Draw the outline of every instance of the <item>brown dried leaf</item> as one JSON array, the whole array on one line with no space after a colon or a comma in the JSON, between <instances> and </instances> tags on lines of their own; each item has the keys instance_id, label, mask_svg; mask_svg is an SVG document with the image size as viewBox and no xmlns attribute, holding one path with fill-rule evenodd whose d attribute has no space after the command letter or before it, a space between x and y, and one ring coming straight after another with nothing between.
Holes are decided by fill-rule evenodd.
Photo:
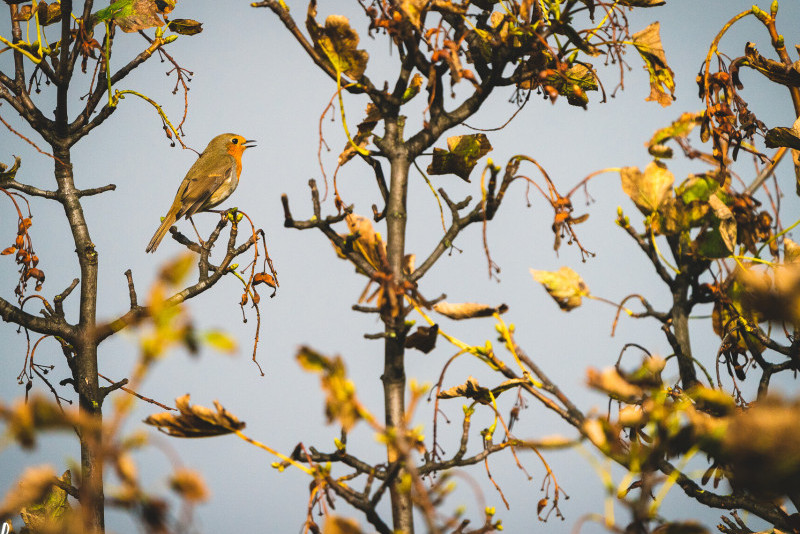
<instances>
[{"instance_id":1,"label":"brown dried leaf","mask_svg":"<svg viewBox=\"0 0 800 534\"><path fill-rule=\"evenodd\" d=\"M507 311L508 307L504 304L494 307L485 304L473 303L458 303L440 302L433 305L433 309L437 312L447 317L455 320L459 320L480 317L492 316L496 313L501 314Z\"/></svg>"},{"instance_id":2,"label":"brown dried leaf","mask_svg":"<svg viewBox=\"0 0 800 534\"><path fill-rule=\"evenodd\" d=\"M715 216L719 221L719 232L723 242L729 252L733 252L735 248L737 237L737 227L735 218L730 208L719 199L716 194L712 194L709 198L708 203L714 211Z\"/></svg>"},{"instance_id":3,"label":"brown dried leaf","mask_svg":"<svg viewBox=\"0 0 800 534\"><path fill-rule=\"evenodd\" d=\"M435 347L436 342L439 330L438 325L435 324L429 327L418 327L417 330L406 338L404 346L407 348L414 348L426 354L432 351Z\"/></svg>"},{"instance_id":4,"label":"brown dried leaf","mask_svg":"<svg viewBox=\"0 0 800 534\"><path fill-rule=\"evenodd\" d=\"M156 427L161 431L173 437L193 438L223 435L233 433L245 427L245 423L241 421L222 407L218 402L214 402L216 411L197 405L191 406L189 403L190 395L188 394L176 399L176 406L179 411L178 416L171 412L164 412L152 415L145 419L145 423Z\"/></svg>"},{"instance_id":5,"label":"brown dried leaf","mask_svg":"<svg viewBox=\"0 0 800 534\"><path fill-rule=\"evenodd\" d=\"M480 386L474 377L469 376L465 383L440 392L437 398L444 399L462 397L474 400L482 404L491 404L492 400L491 389Z\"/></svg>"}]
</instances>

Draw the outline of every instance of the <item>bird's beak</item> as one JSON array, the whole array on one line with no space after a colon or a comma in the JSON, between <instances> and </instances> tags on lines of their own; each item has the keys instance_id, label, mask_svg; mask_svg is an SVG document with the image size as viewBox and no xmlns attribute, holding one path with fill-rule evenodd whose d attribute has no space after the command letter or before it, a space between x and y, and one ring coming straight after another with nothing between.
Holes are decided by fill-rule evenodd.
<instances>
[{"instance_id":1,"label":"bird's beak","mask_svg":"<svg viewBox=\"0 0 800 534\"><path fill-rule=\"evenodd\" d=\"M256 141L254 140L246 140L243 145L245 149L246 148L249 148L257 146L256 144L255 146Z\"/></svg>"}]
</instances>

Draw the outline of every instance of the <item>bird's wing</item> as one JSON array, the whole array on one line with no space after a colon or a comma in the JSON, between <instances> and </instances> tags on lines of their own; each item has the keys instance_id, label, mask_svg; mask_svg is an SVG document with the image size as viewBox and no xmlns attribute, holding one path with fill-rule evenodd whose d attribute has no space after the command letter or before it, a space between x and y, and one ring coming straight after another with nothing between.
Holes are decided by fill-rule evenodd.
<instances>
[{"instance_id":1,"label":"bird's wing","mask_svg":"<svg viewBox=\"0 0 800 534\"><path fill-rule=\"evenodd\" d=\"M212 195L226 180L230 180L236 172L236 162L233 156L226 153L224 157L206 158L201 156L189 170L178 194L181 199L181 208L177 217L190 216L202 210Z\"/></svg>"}]
</instances>

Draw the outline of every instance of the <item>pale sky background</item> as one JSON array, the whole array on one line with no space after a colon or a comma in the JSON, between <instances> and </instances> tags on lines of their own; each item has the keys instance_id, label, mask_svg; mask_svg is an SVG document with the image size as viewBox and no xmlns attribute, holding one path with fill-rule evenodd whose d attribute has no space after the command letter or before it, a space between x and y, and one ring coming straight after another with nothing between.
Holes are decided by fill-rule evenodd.
<instances>
[{"instance_id":1,"label":"pale sky background","mask_svg":"<svg viewBox=\"0 0 800 534\"><path fill-rule=\"evenodd\" d=\"M298 442L332 452L339 428L325 425L318 376L301 371L294 358L298 346L305 343L328 355L342 354L361 397L374 413L383 414L381 384L383 344L361 336L383 330L376 317L350 311L367 281L340 259L320 232L284 229L280 195L287 193L297 220L311 215L308 178L322 182L317 157L319 117L336 86L314 66L271 11L251 9L248 2L179 2L172 18L193 18L204 22L203 34L179 38L167 51L193 73L185 142L200 151L218 133L233 131L259 143L244 155L240 188L224 206L239 206L265 231L281 286L274 300L262 292L262 328L258 358L267 376L263 378L250 360L256 313L243 325L238 304L242 286L231 276L189 304L198 329L223 328L241 343L236 358L205 349L196 359L177 349L157 365L139 392L169 404L187 392L195 403L210 406L215 399L247 423L246 434L288 454ZM613 222L620 205L641 229L637 210L622 192L617 173L594 178L588 190L595 201L587 207L583 193L573 195L576 213L590 212L590 221L575 228L583 244L598 255L582 264L577 248L563 245L559 254L553 253L552 209L535 191L527 208L523 183L514 184L488 233L493 259L502 267L501 282L489 281L478 224L463 233L455 243L463 252L444 256L419 286L429 299L446 292L448 300L510 305L504 320L516 324L519 345L584 409L605 410L607 400L585 388L585 368L612 366L625 342L638 342L659 355L671 352L655 320L621 319L615 338L609 336L615 308L591 301L569 314L561 312L529 274L529 268L553 270L567 264L580 273L594 294L616 301L638 292L664 310L669 294L632 241ZM634 32L659 19L667 56L676 76L678 100L668 109L644 100L650 90L639 56L630 50L624 90L604 104L591 92L588 110L534 98L504 131L489 133L494 161L502 165L514 154L526 154L541 162L563 194L586 175L601 168L634 165L643 168L651 160L643 143L683 112L700 110L695 78L714 35L727 20L753 3L749 0L671 0L667 6L638 11L629 18ZM109 120L75 147L73 157L77 186L84 188L116 183L116 191L82 201L100 263L99 318L109 319L128 310L128 290L123 272L131 267L141 303L159 267L183 249L168 237L153 256L143 252L195 155L169 146L154 109L140 99L128 96ZM204 474L213 498L194 512L197 532L300 532L305 516L309 477L291 468L281 474L269 466L276 459L234 437L192 440L168 439L151 431L157 447L135 456L146 488L163 494L174 456ZM581 453L569 451L545 454L570 499L560 503L566 519L539 523L535 513L544 469L532 453L520 453L531 482L504 453L493 456L489 463L512 508L507 510L480 465L464 471L481 485L486 505L495 506L507 532L569 532L584 514L604 512L601 479ZM34 220L31 233L47 279L42 294L51 301L79 273L74 248L60 205L31 198ZM46 440L31 454L5 441L0 449L0 487L4 492L25 466L51 462L58 470L80 456L76 438L66 435ZM442 234L436 202L422 178L412 170L407 247L421 262ZM767 127L789 126L794 122L787 90L763 82L756 73L743 70L744 96ZM118 86L154 97L176 123L183 110L183 96L170 94L176 78L163 76L172 65L152 59ZM17 180L53 189L52 161L0 127L0 161L10 165L15 154L24 160ZM5 323L0 332L4 370L0 378L0 399L7 403L25 394L15 379L22 365L26 337ZM355 160L339 171L339 186L345 200L366 216L379 197L369 167ZM136 333L126 331L100 347L100 372L118 380L129 373L137 356ZM576 434L532 400L514 430L519 438ZM408 351L407 378L433 383L455 349L440 339L436 352ZM377 86L396 69L386 41L367 37L356 9L346 9L372 57L367 72ZM742 54L748 39L771 58L765 29L750 17L722 41L722 50L732 58ZM670 519L698 518L713 530L720 514L690 501L674 488L663 510ZM497 91L469 125L486 128L499 126L514 112L510 88ZM476 346L496 337L491 318L458 323L440 317L442 329ZM500 380L465 356L450 367L444 385L453 387L472 375L488 386ZM712 371L718 342L707 319L695 322L695 355ZM777 172L784 191L784 225L792 224L800 214L790 166L784 163ZM350 436L349 451L380 462L383 453L364 424ZM477 168L469 185L452 175L431 177L456 200L479 195ZM331 152L322 155L329 179L344 141L338 118L322 124ZM37 362L54 364L53 384L69 375L58 344L47 340L40 346ZM112 65L117 68L146 45L138 35L118 35ZM0 258L0 292L12 301L17 271L10 256ZM450 511L464 504L475 521L480 510L466 481L445 506ZM800 24L800 2L781 1L780 30L789 32ZM0 240L13 241L17 218L5 199L0 210ZM677 159L667 164L679 183L688 173L706 171L705 164ZM138 421L161 410L141 402L125 428L129 432L144 428ZM347 97L346 108L351 129L360 119L366 100ZM423 404L416 416L431 444L433 404ZM125 515L109 512L109 531L130 532L135 529ZM44 147L5 104L0 116ZM458 430L463 401L441 403ZM479 430L490 423L487 412L473 422L472 451L479 447ZM742 152L737 169L747 183L753 177L751 160ZM599 69L608 92L618 83L617 68ZM362 517L338 500L337 513L358 518L366 532L372 531ZM346 3L321 1L319 21ZM305 19L306 3L287 1L299 23ZM194 220L207 233L216 221L216 215L200 215ZM89 82L78 73L72 96L79 97ZM458 445L446 431L441 443L450 455ZM53 89L45 86L38 101L46 111ZM66 303L71 320L76 316L77 291ZM0 25L7 32L9 13L3 9ZM0 65L7 70L11 54L0 55ZM585 525L580 532L602 532L597 525ZM189 223L181 221L178 227L192 236ZM114 477L108 476L108 494L113 493ZM527 174L544 184L531 166ZM626 525L627 513L618 513L619 522ZM471 133L462 127L447 135ZM418 125L418 109L408 122ZM507 415L512 395L501 408ZM798 36L786 34L788 46Z\"/></svg>"}]
</instances>

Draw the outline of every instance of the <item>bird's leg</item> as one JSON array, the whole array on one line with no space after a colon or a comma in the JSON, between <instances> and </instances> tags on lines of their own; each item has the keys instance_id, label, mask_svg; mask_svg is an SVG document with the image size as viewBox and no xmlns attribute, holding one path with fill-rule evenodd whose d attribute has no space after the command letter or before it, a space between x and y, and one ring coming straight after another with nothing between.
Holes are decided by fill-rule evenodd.
<instances>
[{"instance_id":1,"label":"bird's leg","mask_svg":"<svg viewBox=\"0 0 800 534\"><path fill-rule=\"evenodd\" d=\"M194 230L197 236L200 246L203 247L205 246L205 241L201 238L199 233L191 216L188 217L188 218L193 227Z\"/></svg>"}]
</instances>

